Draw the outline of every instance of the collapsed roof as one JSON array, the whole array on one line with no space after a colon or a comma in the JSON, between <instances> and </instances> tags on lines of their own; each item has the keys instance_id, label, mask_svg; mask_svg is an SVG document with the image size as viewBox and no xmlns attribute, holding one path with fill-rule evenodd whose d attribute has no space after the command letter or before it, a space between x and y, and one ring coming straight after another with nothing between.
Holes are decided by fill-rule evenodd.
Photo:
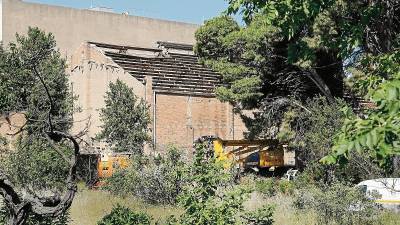
<instances>
[{"instance_id":1,"label":"collapsed roof","mask_svg":"<svg viewBox=\"0 0 400 225\"><path fill-rule=\"evenodd\" d=\"M148 76L152 77L152 89L158 93L189 95L196 95L208 97L215 97L214 89L221 85L221 75L215 72L211 69L207 68L198 62L198 57L193 52L193 46L191 45L167 42L157 42L159 48L146 48L127 46L114 45L94 42L88 42L102 50L105 55L127 72L140 81L146 83L145 77Z\"/></svg>"}]
</instances>

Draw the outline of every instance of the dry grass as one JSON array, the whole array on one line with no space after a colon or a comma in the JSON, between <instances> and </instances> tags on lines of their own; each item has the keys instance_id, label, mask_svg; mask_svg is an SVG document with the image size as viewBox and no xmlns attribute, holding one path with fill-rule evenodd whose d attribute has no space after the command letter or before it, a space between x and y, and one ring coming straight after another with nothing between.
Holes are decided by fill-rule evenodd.
<instances>
[{"instance_id":1,"label":"dry grass","mask_svg":"<svg viewBox=\"0 0 400 225\"><path fill-rule=\"evenodd\" d=\"M89 190L81 187L79 192L74 200L73 204L70 211L72 220L71 225L94 225L105 215L109 213L114 205L119 204L126 206L136 211L146 212L150 215L157 221L163 222L170 215L179 215L182 211L174 207L157 206L146 204L133 198L123 198L115 196L103 191L97 191ZM257 193L253 193L250 198L245 204L245 208L248 210L254 210L266 204L271 204L275 205L274 221L276 225L317 225L317 219L316 214L310 211L304 211L300 212L295 210L292 205L292 197L290 196L279 193L272 197L265 197L262 195ZM400 214L388 211L381 214L375 225L395 225L400 224Z\"/></svg>"},{"instance_id":2,"label":"dry grass","mask_svg":"<svg viewBox=\"0 0 400 225\"><path fill-rule=\"evenodd\" d=\"M275 196L266 198L262 195L258 193L253 193L250 198L250 200L245 203L245 208L248 210L254 210L266 204L271 204L275 206L274 220L276 225L312 225L316 224L316 215L311 212L303 213L299 213L293 208L292 203L292 198L288 196L279 193Z\"/></svg>"},{"instance_id":3,"label":"dry grass","mask_svg":"<svg viewBox=\"0 0 400 225\"><path fill-rule=\"evenodd\" d=\"M146 204L133 198L123 198L115 196L103 191L93 190L88 190L85 188L80 188L79 192L75 198L71 207L70 211L72 222L69 224L74 225L94 225L105 215L109 213L114 205L119 204L126 206L136 211L145 212L152 216L156 220L163 221L170 215L176 215L180 213L180 210L172 207L156 206Z\"/></svg>"},{"instance_id":4,"label":"dry grass","mask_svg":"<svg viewBox=\"0 0 400 225\"><path fill-rule=\"evenodd\" d=\"M275 205L275 210L274 217L275 225L317 225L317 216L315 212L311 211L301 211L295 210L292 205L293 197L279 193L272 197L265 197L262 195L257 193L253 193L250 198L250 200L245 203L245 208L248 210L254 210L266 204L270 204ZM373 222L373 225L400 225L400 213L392 212L394 211L382 211L377 220Z\"/></svg>"}]
</instances>

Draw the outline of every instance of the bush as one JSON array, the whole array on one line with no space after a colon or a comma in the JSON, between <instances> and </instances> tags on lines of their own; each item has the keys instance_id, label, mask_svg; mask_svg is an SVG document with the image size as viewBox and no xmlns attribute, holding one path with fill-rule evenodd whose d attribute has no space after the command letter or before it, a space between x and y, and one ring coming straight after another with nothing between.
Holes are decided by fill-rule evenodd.
<instances>
[{"instance_id":1,"label":"bush","mask_svg":"<svg viewBox=\"0 0 400 225\"><path fill-rule=\"evenodd\" d=\"M179 224L184 225L199 224L240 224L240 214L244 209L243 204L244 200L248 197L249 189L239 186L233 186L233 175L223 169L222 163L216 160L210 147L205 143L197 143L193 162L190 166L189 170L191 175L188 179L188 181L184 187L183 191L179 198L179 202L185 211L179 219Z\"/></svg>"},{"instance_id":2,"label":"bush","mask_svg":"<svg viewBox=\"0 0 400 225\"><path fill-rule=\"evenodd\" d=\"M278 192L287 195L292 195L294 192L295 188L295 184L291 181L283 180L279 180L272 178L265 178L261 179L256 179L254 187L255 187L255 191L257 191L263 194L268 197L270 197L275 196Z\"/></svg>"},{"instance_id":3,"label":"bush","mask_svg":"<svg viewBox=\"0 0 400 225\"><path fill-rule=\"evenodd\" d=\"M256 181L255 186L255 190L269 197L271 197L275 195L277 191L277 182L272 178L267 178L265 179L260 179Z\"/></svg>"},{"instance_id":4,"label":"bush","mask_svg":"<svg viewBox=\"0 0 400 225\"><path fill-rule=\"evenodd\" d=\"M150 225L152 218L148 215L144 213L136 213L129 209L120 205L115 206L110 213L102 218L103 219L96 224L100 225Z\"/></svg>"},{"instance_id":5,"label":"bush","mask_svg":"<svg viewBox=\"0 0 400 225\"><path fill-rule=\"evenodd\" d=\"M146 202L154 204L175 204L178 196L186 179L186 165L181 151L174 147L169 147L165 155L151 158L147 158L143 156L133 158L131 166L128 169L119 171L111 177L107 179L105 189L110 191L111 193L119 195L125 195L130 194L139 198Z\"/></svg>"},{"instance_id":6,"label":"bush","mask_svg":"<svg viewBox=\"0 0 400 225\"><path fill-rule=\"evenodd\" d=\"M276 183L278 183L279 192L287 195L291 195L293 194L295 190L295 186L293 182L291 181L284 180L280 180Z\"/></svg>"},{"instance_id":7,"label":"bush","mask_svg":"<svg viewBox=\"0 0 400 225\"><path fill-rule=\"evenodd\" d=\"M275 209L275 207L271 205L266 205L262 207L255 211L247 213L248 214L244 216L245 222L245 224L250 225L272 225L274 222L273 218L273 214Z\"/></svg>"},{"instance_id":8,"label":"bush","mask_svg":"<svg viewBox=\"0 0 400 225\"><path fill-rule=\"evenodd\" d=\"M335 183L331 185L321 187L313 186L303 187L303 189L299 190L296 194L294 202L294 206L299 210L313 210L317 214L318 224L339 224L343 225L360 224L371 224L376 219L377 215L376 205L373 200L369 199L356 187L350 187L340 183Z\"/></svg>"},{"instance_id":9,"label":"bush","mask_svg":"<svg viewBox=\"0 0 400 225\"><path fill-rule=\"evenodd\" d=\"M373 160L368 153L364 152L359 153L355 151L348 155L348 165L340 167L335 165L323 165L319 163L319 160L332 152L332 148L334 144L334 137L341 132L346 116L342 109L347 105L343 100L337 99L333 102L327 101L325 97L316 97L307 100L304 104L304 108L294 108L285 113L284 121L279 134L279 140L289 143L291 148L295 149L298 166L306 170L312 180L328 183L336 179L340 179L340 181L347 182L357 183L363 180L371 179L377 177L382 176L384 171L380 168L376 160Z\"/></svg>"}]
</instances>

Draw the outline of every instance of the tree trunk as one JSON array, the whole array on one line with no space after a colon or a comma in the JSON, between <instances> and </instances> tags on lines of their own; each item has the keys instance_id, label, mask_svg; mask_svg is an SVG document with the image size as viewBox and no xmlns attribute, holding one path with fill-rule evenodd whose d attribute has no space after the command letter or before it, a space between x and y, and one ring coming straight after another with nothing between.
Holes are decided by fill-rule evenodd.
<instances>
[{"instance_id":1,"label":"tree trunk","mask_svg":"<svg viewBox=\"0 0 400 225\"><path fill-rule=\"evenodd\" d=\"M8 221L8 225L24 225L28 217L28 214L30 210L30 205L25 203L26 204L21 203L22 206L18 206L16 210L15 211L17 212L10 212L10 217Z\"/></svg>"}]
</instances>

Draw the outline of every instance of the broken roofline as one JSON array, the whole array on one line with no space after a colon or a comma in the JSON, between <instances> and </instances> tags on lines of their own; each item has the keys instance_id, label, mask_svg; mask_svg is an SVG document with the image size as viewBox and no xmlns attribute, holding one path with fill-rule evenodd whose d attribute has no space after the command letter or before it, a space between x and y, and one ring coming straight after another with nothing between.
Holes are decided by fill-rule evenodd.
<instances>
[{"instance_id":1,"label":"broken roofline","mask_svg":"<svg viewBox=\"0 0 400 225\"><path fill-rule=\"evenodd\" d=\"M156 52L161 52L163 51L160 47L164 47L166 49L184 50L187 51L193 51L193 45L189 44L178 43L162 41L157 41L158 46L159 44L159 48L148 48L133 46L117 45L98 42L88 41L89 44L93 44L99 47L120 50L130 50L128 49L135 50L145 51Z\"/></svg>"},{"instance_id":2,"label":"broken roofline","mask_svg":"<svg viewBox=\"0 0 400 225\"><path fill-rule=\"evenodd\" d=\"M209 97L215 97L215 88L222 85L221 80L221 75L198 62L198 58L193 52L193 46L188 44L184 44L160 41L157 41L159 48L147 48L141 47L110 44L95 42L86 42L92 45L98 47L100 51L114 63L141 82L144 83L147 76L152 77L152 90L157 93Z\"/></svg>"}]
</instances>

